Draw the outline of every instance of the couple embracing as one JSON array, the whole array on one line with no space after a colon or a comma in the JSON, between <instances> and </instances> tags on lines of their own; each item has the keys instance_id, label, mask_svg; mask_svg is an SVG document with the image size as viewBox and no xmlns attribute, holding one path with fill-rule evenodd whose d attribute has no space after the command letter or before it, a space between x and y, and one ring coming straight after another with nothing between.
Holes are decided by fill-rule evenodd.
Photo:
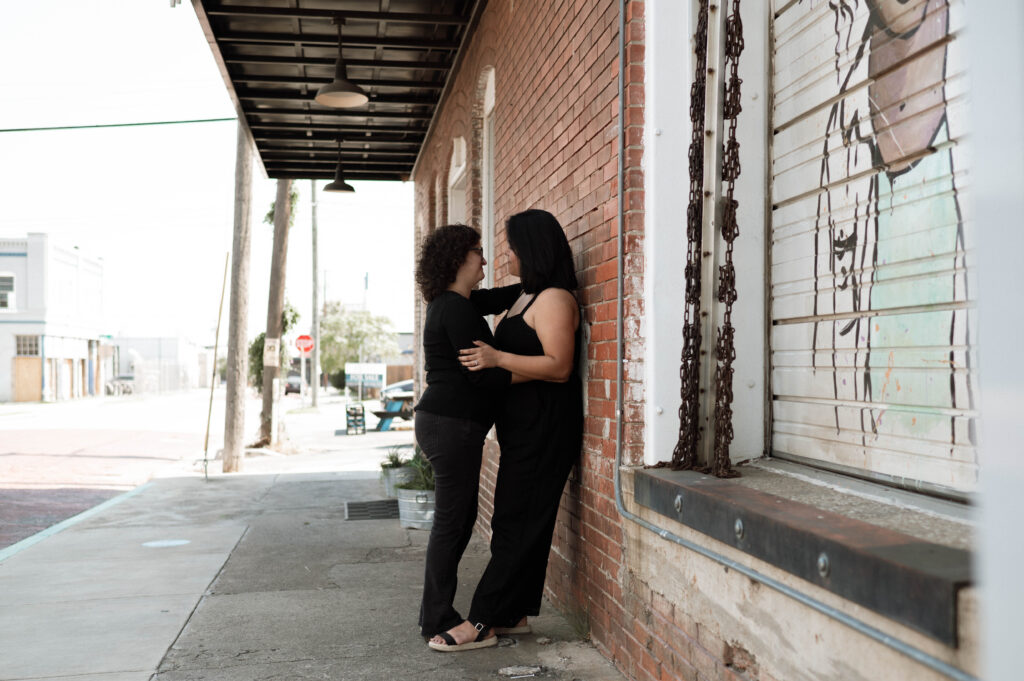
<instances>
[{"instance_id":1,"label":"couple embracing","mask_svg":"<svg viewBox=\"0 0 1024 681\"><path fill-rule=\"evenodd\" d=\"M416 407L415 438L435 471L435 515L427 549L420 627L431 648L445 652L494 646L497 633L529 633L528 617L538 615L555 520L565 482L581 448L583 419L581 384L576 370L579 353L580 308L573 293L577 285L571 250L561 226L549 212L533 209L511 216L506 231L510 253L509 272L520 277L520 284L491 289L473 290L484 277L485 261L478 231L462 224L438 227L424 240L417 265L416 282L427 304L423 335L427 387ZM475 590L467 619L453 608L458 564L471 537L477 514L479 479L484 438L494 424L501 453L492 516L491 558ZM507 313L492 334L484 315Z\"/></svg>"}]
</instances>

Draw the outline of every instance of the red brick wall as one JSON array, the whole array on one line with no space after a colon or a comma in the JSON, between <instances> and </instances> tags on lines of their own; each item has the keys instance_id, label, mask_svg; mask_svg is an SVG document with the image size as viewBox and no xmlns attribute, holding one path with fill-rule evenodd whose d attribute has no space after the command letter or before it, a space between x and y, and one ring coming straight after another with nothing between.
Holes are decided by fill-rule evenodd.
<instances>
[{"instance_id":1,"label":"red brick wall","mask_svg":"<svg viewBox=\"0 0 1024 681\"><path fill-rule=\"evenodd\" d=\"M579 294L588 331L584 444L579 466L573 471L558 515L545 595L632 679L696 678L731 679L724 646L694 624L675 620L672 606L633 578L624 567L625 536L614 498L617 259L618 3L611 0L491 0L482 16L420 158L416 176L417 237L431 225L443 224L448 169L454 137L466 137L471 185L466 213L478 224L480 213L480 120L486 69L495 70L495 282L508 283L504 221L513 213L533 206L549 210L562 222L572 247L581 283ZM624 305L625 329L624 460L640 464L643 448L642 340L639 327L643 312L643 207L644 45L643 2L631 2L627 10ZM496 443L490 442L485 452L478 530L488 535L498 457Z\"/></svg>"}]
</instances>

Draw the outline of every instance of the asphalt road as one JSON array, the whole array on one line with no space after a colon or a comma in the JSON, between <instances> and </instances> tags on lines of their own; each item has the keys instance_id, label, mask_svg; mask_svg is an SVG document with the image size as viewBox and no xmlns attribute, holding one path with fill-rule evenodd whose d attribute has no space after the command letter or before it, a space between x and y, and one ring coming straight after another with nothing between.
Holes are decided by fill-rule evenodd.
<instances>
[{"instance_id":1,"label":"asphalt road","mask_svg":"<svg viewBox=\"0 0 1024 681\"><path fill-rule=\"evenodd\" d=\"M0 403L0 548L4 548L154 478L201 475L209 392L205 389L170 394L92 398L52 404ZM296 467L322 468L328 455L331 467L341 470L373 470L391 445L411 443L409 424L400 424L400 431L347 438L336 433L344 427L344 400L338 396L322 396L320 408L314 410L298 395L287 395L281 404L288 440L278 449ZM214 396L208 454L211 470L220 470L220 462L214 459L223 443L224 389L217 390ZM246 404L246 443L256 441L260 400L252 394ZM242 469L257 473L262 467L259 456L247 458ZM381 456L367 460L367 444ZM368 413L368 428L376 424ZM367 410L377 407L369 402Z\"/></svg>"}]
</instances>

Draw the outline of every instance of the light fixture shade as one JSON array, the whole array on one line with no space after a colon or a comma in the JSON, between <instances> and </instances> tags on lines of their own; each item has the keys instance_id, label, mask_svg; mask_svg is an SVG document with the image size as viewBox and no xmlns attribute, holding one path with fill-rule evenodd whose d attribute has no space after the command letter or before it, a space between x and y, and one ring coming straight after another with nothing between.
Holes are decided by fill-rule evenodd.
<instances>
[{"instance_id":1,"label":"light fixture shade","mask_svg":"<svg viewBox=\"0 0 1024 681\"><path fill-rule=\"evenodd\" d=\"M342 52L342 40L341 23L338 22L338 54L335 66L335 72L333 81L319 88L314 100L320 105L336 108L351 108L360 106L368 102L368 97L362 88L348 80Z\"/></svg>"},{"instance_id":2,"label":"light fixture shade","mask_svg":"<svg viewBox=\"0 0 1024 681\"><path fill-rule=\"evenodd\" d=\"M355 192L354 188L345 181L343 175L343 171L340 150L339 146L339 159L335 174L334 180L323 188L324 191L346 193L353 193Z\"/></svg>"},{"instance_id":3,"label":"light fixture shade","mask_svg":"<svg viewBox=\"0 0 1024 681\"><path fill-rule=\"evenodd\" d=\"M339 180L337 179L323 187L323 191L343 193L354 193L355 191L353 187L345 182L343 179Z\"/></svg>"},{"instance_id":4,"label":"light fixture shade","mask_svg":"<svg viewBox=\"0 0 1024 681\"><path fill-rule=\"evenodd\" d=\"M360 87L344 78L336 79L332 82L324 85L316 92L315 101L320 105L336 108L350 108L360 106L368 102L368 97Z\"/></svg>"}]
</instances>

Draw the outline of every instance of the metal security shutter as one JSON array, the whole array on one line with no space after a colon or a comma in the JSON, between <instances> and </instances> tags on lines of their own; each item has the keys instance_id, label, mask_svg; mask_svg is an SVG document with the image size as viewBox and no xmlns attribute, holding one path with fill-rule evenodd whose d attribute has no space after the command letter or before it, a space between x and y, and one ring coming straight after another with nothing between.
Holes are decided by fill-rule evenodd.
<instances>
[{"instance_id":1,"label":"metal security shutter","mask_svg":"<svg viewBox=\"0 0 1024 681\"><path fill-rule=\"evenodd\" d=\"M978 471L975 426L972 253L967 212L970 173L962 142L967 122L962 0L776 0L773 39L773 106L771 284L772 436L775 455L933 492L961 496L975 489Z\"/></svg>"}]
</instances>

